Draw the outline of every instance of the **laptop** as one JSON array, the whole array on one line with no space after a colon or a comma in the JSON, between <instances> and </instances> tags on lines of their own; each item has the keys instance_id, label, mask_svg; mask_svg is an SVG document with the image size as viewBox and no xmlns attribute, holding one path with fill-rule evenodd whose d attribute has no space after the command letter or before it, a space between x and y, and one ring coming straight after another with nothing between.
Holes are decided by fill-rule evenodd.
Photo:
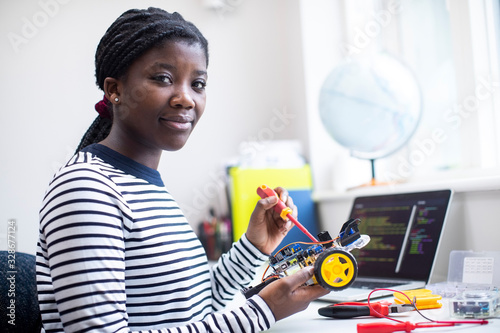
<instances>
[{"instance_id":1,"label":"laptop","mask_svg":"<svg viewBox=\"0 0 500 333\"><path fill-rule=\"evenodd\" d=\"M433 191L358 197L354 199L349 218L360 218L359 231L370 236L370 242L363 249L356 249L351 252L357 260L358 268L358 274L356 279L349 288L339 291L333 291L320 299L333 302L342 302L365 301L372 290L378 288L388 288L401 291L422 288L429 282L438 250L452 196L452 190L439 190ZM369 299L392 295L391 291L377 291L371 295Z\"/></svg>"}]
</instances>

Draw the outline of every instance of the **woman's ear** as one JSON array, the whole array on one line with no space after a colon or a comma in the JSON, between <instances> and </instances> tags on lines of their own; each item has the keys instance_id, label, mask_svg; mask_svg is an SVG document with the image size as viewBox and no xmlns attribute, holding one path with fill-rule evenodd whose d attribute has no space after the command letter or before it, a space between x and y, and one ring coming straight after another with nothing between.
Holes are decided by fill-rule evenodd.
<instances>
[{"instance_id":1,"label":"woman's ear","mask_svg":"<svg viewBox=\"0 0 500 333\"><path fill-rule=\"evenodd\" d=\"M104 92L106 96L106 97L111 103L117 105L120 101L120 84L119 80L110 77L106 77L104 81Z\"/></svg>"}]
</instances>

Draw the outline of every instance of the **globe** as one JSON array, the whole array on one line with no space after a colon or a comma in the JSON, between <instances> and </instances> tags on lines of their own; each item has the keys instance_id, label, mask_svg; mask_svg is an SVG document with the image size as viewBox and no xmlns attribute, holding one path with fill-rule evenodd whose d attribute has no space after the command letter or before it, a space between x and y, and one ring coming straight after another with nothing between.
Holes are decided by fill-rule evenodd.
<instances>
[{"instance_id":1,"label":"globe","mask_svg":"<svg viewBox=\"0 0 500 333\"><path fill-rule=\"evenodd\" d=\"M416 79L411 71L399 61L387 54L379 54L367 60L347 61L334 68L332 72L328 75L321 88L319 100L319 110L322 123L331 137L341 145L349 149L352 156L372 161L372 176L375 178L373 164L375 159L385 157L393 153L405 145L412 136L417 128L420 120L422 107L421 92Z\"/></svg>"}]
</instances>

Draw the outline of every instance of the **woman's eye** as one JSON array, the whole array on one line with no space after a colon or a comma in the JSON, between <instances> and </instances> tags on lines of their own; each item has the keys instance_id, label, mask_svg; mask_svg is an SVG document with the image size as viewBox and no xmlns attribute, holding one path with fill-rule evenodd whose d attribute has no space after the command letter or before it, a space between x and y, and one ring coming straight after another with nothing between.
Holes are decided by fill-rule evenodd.
<instances>
[{"instance_id":1,"label":"woman's eye","mask_svg":"<svg viewBox=\"0 0 500 333\"><path fill-rule=\"evenodd\" d=\"M172 83L172 82L171 78L167 75L158 75L154 77L155 80L163 83Z\"/></svg>"},{"instance_id":2,"label":"woman's eye","mask_svg":"<svg viewBox=\"0 0 500 333\"><path fill-rule=\"evenodd\" d=\"M204 89L206 87L206 83L202 81L197 81L193 83L193 87L197 89Z\"/></svg>"}]
</instances>

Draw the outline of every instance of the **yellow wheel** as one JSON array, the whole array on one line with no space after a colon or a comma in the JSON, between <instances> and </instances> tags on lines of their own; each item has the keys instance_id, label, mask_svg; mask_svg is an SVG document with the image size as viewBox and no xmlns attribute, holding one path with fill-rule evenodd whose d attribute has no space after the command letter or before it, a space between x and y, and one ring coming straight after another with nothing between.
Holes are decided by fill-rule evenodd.
<instances>
[{"instance_id":1,"label":"yellow wheel","mask_svg":"<svg viewBox=\"0 0 500 333\"><path fill-rule=\"evenodd\" d=\"M357 263L354 257L351 253L341 250L331 249L333 250L328 250L320 254L314 265L314 270L316 279L321 286L329 290L341 290L350 286L354 281L357 276Z\"/></svg>"}]
</instances>

